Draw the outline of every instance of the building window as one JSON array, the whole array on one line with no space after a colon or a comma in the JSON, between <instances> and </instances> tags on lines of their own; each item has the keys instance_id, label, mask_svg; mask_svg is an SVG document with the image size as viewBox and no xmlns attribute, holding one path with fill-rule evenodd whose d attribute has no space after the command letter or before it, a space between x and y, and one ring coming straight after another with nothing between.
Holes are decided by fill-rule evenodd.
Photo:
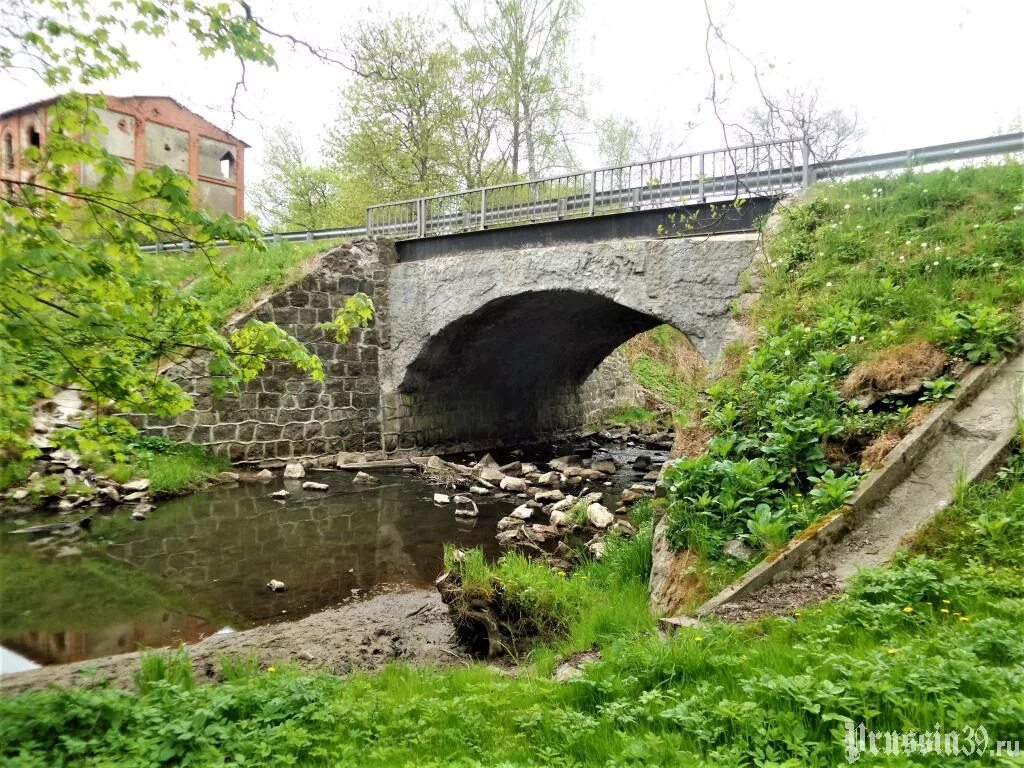
<instances>
[{"instance_id":1,"label":"building window","mask_svg":"<svg viewBox=\"0 0 1024 768\"><path fill-rule=\"evenodd\" d=\"M235 176L235 156L230 152L225 152L220 159L220 169L221 177L225 179L233 179Z\"/></svg>"},{"instance_id":2,"label":"building window","mask_svg":"<svg viewBox=\"0 0 1024 768\"><path fill-rule=\"evenodd\" d=\"M13 138L9 131L3 136L2 153L2 159L3 167L8 170L13 170L14 164Z\"/></svg>"},{"instance_id":3,"label":"building window","mask_svg":"<svg viewBox=\"0 0 1024 768\"><path fill-rule=\"evenodd\" d=\"M28 144L33 147L40 148L41 146L41 136L38 130L34 126L30 126L27 131Z\"/></svg>"}]
</instances>

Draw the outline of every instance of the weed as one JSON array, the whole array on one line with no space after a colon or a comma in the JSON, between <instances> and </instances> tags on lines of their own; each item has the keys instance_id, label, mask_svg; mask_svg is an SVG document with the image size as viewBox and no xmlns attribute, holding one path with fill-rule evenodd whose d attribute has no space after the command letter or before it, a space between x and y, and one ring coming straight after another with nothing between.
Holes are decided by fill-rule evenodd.
<instances>
[{"instance_id":1,"label":"weed","mask_svg":"<svg viewBox=\"0 0 1024 768\"><path fill-rule=\"evenodd\" d=\"M160 684L166 684L182 690L192 690L195 685L191 662L187 650L182 645L178 650L164 652L158 651L144 652L140 659L140 668L133 678L139 691L144 694L151 692Z\"/></svg>"}]
</instances>

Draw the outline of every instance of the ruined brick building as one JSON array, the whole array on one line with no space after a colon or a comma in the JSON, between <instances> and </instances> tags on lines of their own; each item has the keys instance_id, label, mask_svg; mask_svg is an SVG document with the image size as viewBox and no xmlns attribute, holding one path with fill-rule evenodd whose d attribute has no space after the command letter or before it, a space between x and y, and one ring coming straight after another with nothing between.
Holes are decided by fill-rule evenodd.
<instances>
[{"instance_id":1,"label":"ruined brick building","mask_svg":"<svg viewBox=\"0 0 1024 768\"><path fill-rule=\"evenodd\" d=\"M96 110L107 131L102 141L106 150L122 159L131 174L137 169L167 166L190 177L194 183L195 202L215 213L226 213L240 217L244 212L244 150L248 145L170 98L163 96L141 96L119 97L107 96L107 108ZM27 180L31 170L23 167L23 152L30 146L44 147L47 138L48 110L56 101L56 97L0 113L0 180ZM89 168L82 168L83 180L88 181Z\"/></svg>"}]
</instances>

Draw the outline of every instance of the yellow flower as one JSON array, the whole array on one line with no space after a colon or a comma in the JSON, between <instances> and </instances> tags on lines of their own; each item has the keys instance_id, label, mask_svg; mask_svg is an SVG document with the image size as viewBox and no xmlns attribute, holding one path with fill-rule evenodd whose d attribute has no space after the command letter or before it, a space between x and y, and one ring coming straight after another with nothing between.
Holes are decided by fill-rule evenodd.
<instances>
[{"instance_id":1,"label":"yellow flower","mask_svg":"<svg viewBox=\"0 0 1024 768\"><path fill-rule=\"evenodd\" d=\"M903 610L903 612L909 614L914 612L914 608L910 606L906 606Z\"/></svg>"},{"instance_id":2,"label":"yellow flower","mask_svg":"<svg viewBox=\"0 0 1024 768\"><path fill-rule=\"evenodd\" d=\"M969 620L970 619L966 616L960 616L959 619L959 621L964 622L968 622Z\"/></svg>"},{"instance_id":3,"label":"yellow flower","mask_svg":"<svg viewBox=\"0 0 1024 768\"><path fill-rule=\"evenodd\" d=\"M899 650L895 648L890 648L886 650L888 654L896 654Z\"/></svg>"},{"instance_id":4,"label":"yellow flower","mask_svg":"<svg viewBox=\"0 0 1024 768\"><path fill-rule=\"evenodd\" d=\"M943 599L945 600L942 600L943 604L947 605L951 604L951 601L947 599Z\"/></svg>"},{"instance_id":5,"label":"yellow flower","mask_svg":"<svg viewBox=\"0 0 1024 768\"><path fill-rule=\"evenodd\" d=\"M796 617L800 617L802 615L800 611L794 611L793 615Z\"/></svg>"},{"instance_id":6,"label":"yellow flower","mask_svg":"<svg viewBox=\"0 0 1024 768\"><path fill-rule=\"evenodd\" d=\"M939 610L941 613L948 614L950 613L949 609L943 608Z\"/></svg>"},{"instance_id":7,"label":"yellow flower","mask_svg":"<svg viewBox=\"0 0 1024 768\"><path fill-rule=\"evenodd\" d=\"M276 668L273 666L271 666L267 668L268 673L272 673L276 672Z\"/></svg>"},{"instance_id":8,"label":"yellow flower","mask_svg":"<svg viewBox=\"0 0 1024 768\"><path fill-rule=\"evenodd\" d=\"M694 638L696 642L701 642L703 641L703 637L699 635Z\"/></svg>"}]
</instances>

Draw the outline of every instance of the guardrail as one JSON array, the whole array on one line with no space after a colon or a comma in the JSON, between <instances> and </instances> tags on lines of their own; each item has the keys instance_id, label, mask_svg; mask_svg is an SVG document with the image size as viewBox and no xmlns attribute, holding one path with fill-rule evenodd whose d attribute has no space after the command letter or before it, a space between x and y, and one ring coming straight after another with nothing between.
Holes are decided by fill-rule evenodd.
<instances>
[{"instance_id":1,"label":"guardrail","mask_svg":"<svg viewBox=\"0 0 1024 768\"><path fill-rule=\"evenodd\" d=\"M262 236L263 241L267 243L286 242L311 242L332 239L365 236L367 230L363 227L302 231L282 233L267 233ZM158 243L141 246L140 250L144 252L184 251L188 253L193 247L198 247L196 243L185 241L170 243ZM232 241L217 241L208 245L220 248L239 244Z\"/></svg>"},{"instance_id":2,"label":"guardrail","mask_svg":"<svg viewBox=\"0 0 1024 768\"><path fill-rule=\"evenodd\" d=\"M518 182L368 206L366 227L266 234L264 242L306 242L345 237L380 236L398 240L442 236L471 231L567 219L778 194L806 187L820 180L867 175L934 164L1024 152L1024 131L983 138L813 164L808 147L797 139L718 149L568 174L535 181ZM143 251L189 250L191 243L144 245ZM233 244L224 242L214 244L221 247Z\"/></svg>"}]
</instances>

